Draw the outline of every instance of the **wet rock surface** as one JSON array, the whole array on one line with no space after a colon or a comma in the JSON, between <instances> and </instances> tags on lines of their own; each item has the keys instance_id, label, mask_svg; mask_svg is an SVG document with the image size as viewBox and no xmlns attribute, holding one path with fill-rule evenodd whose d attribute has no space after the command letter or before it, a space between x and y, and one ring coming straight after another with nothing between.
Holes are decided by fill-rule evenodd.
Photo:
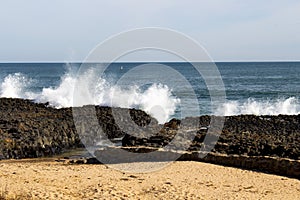
<instances>
[{"instance_id":1,"label":"wet rock surface","mask_svg":"<svg viewBox=\"0 0 300 200\"><path fill-rule=\"evenodd\" d=\"M46 156L60 153L65 148L70 148L80 143L74 130L74 126L71 120L68 120L72 117L69 109L62 110L58 110L47 106L47 104L35 104L28 100L16 99L12 99L0 98L0 154L2 158L26 158Z\"/></svg>"},{"instance_id":2,"label":"wet rock surface","mask_svg":"<svg viewBox=\"0 0 300 200\"><path fill-rule=\"evenodd\" d=\"M219 136L217 132L212 131L209 135L211 141L217 141L217 142L211 152L231 155L260 156L268 156L295 159L296 160L300 160L300 115L294 116L290 115L268 116L240 115L242 116L234 116L226 117L222 132ZM200 117L188 118L181 120L174 119L164 125L164 126L158 134L149 138L137 138L127 134L123 139L123 146L133 146L137 145L142 146L163 147L169 144L170 141L174 140L174 136L178 137L174 147L174 149L184 150L179 146L183 143L186 142L187 134L192 135L192 141L189 146L188 151L200 151L204 141L210 128L210 116L202 116ZM195 120L199 122L199 126L194 130L189 127L188 122L192 121ZM209 144L209 140L205 145L213 145L215 144Z\"/></svg>"},{"instance_id":3,"label":"wet rock surface","mask_svg":"<svg viewBox=\"0 0 300 200\"><path fill-rule=\"evenodd\" d=\"M99 142L104 134L106 139L110 139L126 135L116 124L114 117L121 116L124 112L128 113L129 118L121 119L123 123L127 124L129 120L142 127L148 124L157 124L157 121L142 111L133 109L128 109L93 106L86 106L76 109L68 108L56 109L51 107L47 104L37 104L32 101L22 99L0 98L0 159L8 159L12 158L16 159L49 156L62 153L66 149L95 145ZM77 130L81 130L79 135ZM96 124L94 119L96 119Z\"/></svg>"},{"instance_id":4,"label":"wet rock surface","mask_svg":"<svg viewBox=\"0 0 300 200\"><path fill-rule=\"evenodd\" d=\"M163 125L159 125L157 121L142 111L134 109L127 109L93 106L86 106L74 109L68 108L57 109L49 107L47 104L36 104L29 100L18 99L0 98L0 159L17 158L25 158L38 157L52 155L61 153L64 149L68 149L78 147L83 147L83 143L88 146L97 146L105 140L110 141L114 138L121 138L123 147L136 147L128 150L138 152L137 147L140 146L155 148L164 148L167 150L178 150L199 151L203 146L203 142L207 135L207 131L214 129L210 125L211 116L191 117L181 120L173 119ZM226 117L222 133L219 137L214 131L209 136L218 142L204 145L214 147L212 152L228 155L259 156L269 156L274 157L287 158L296 160L300 160L300 115L294 116L281 115L277 116L264 116L243 115L237 116Z\"/></svg>"}]
</instances>

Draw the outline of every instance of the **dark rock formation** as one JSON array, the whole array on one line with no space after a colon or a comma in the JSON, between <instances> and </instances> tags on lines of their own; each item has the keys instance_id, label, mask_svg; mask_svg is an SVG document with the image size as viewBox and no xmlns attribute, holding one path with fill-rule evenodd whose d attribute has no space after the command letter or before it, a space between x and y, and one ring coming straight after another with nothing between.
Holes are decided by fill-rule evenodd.
<instances>
[{"instance_id":1,"label":"dark rock formation","mask_svg":"<svg viewBox=\"0 0 300 200\"><path fill-rule=\"evenodd\" d=\"M45 156L61 153L65 149L84 146L83 144L90 146L96 145L106 137L107 140L115 138L122 138L122 147L135 147L142 146L156 149L164 147L170 149L179 150L199 151L202 146L208 130L214 130L210 125L211 116L191 117L182 120L174 119L163 125L159 125L157 121L142 111L134 109L128 109L93 106L86 106L74 109L69 108L57 109L48 106L48 104L38 104L28 100L18 99L0 98L0 159L15 158L25 158ZM281 115L277 116L264 116L243 115L237 116L226 117L224 126L221 134L212 152L229 155L240 155L248 157L277 157L298 160L300 159L300 115L294 116ZM217 135L212 134L208 137L216 137L217 140ZM172 143L175 139L177 143Z\"/></svg>"},{"instance_id":2,"label":"dark rock formation","mask_svg":"<svg viewBox=\"0 0 300 200\"><path fill-rule=\"evenodd\" d=\"M280 116L264 116L242 115L240 116L234 116L226 117L222 133L218 139L218 141L214 147L213 152L231 155L263 156L267 156L289 158L299 160L300 158L300 115L296 116L278 115ZM196 120L200 123L195 132L191 131L190 134L195 134L193 141L189 148L192 151L199 151L209 129L210 120L210 116L202 116L200 117L188 118L181 120L172 120L164 125L163 129L154 136L147 138L138 138L127 134L123 139L123 146L140 146L163 147L169 143L173 139L175 135L180 137L180 133L183 136L188 133L189 128L188 121ZM185 126L180 127L180 124L185 124Z\"/></svg>"},{"instance_id":3,"label":"dark rock formation","mask_svg":"<svg viewBox=\"0 0 300 200\"><path fill-rule=\"evenodd\" d=\"M83 147L83 140L85 145L95 145L100 140L99 131L99 127L104 135L109 139L117 137L123 137L125 133L115 121L114 117L127 113L130 119L118 119L126 124L130 121L140 127L151 124L157 125L157 120L153 119L143 111L134 109L126 109L95 106L84 106L75 110L79 112L74 116L71 108L56 109L48 106L48 104L38 104L31 101L22 99L0 98L0 159L17 158L30 158L35 157L48 156L61 153L64 149L68 149L78 147ZM93 108L96 116L92 116L99 122L96 126L89 118L91 108ZM76 117L77 130L75 126L73 118ZM79 135L77 129L81 130Z\"/></svg>"}]
</instances>

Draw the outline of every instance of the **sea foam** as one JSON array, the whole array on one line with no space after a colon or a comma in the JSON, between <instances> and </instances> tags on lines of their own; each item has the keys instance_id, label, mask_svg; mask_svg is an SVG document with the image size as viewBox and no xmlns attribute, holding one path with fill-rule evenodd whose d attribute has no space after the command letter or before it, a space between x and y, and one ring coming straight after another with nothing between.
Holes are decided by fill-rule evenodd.
<instances>
[{"instance_id":1,"label":"sea foam","mask_svg":"<svg viewBox=\"0 0 300 200\"><path fill-rule=\"evenodd\" d=\"M29 99L33 99L37 102L45 103L47 102L52 106L57 108L79 106L90 104L106 106L129 108L137 108L143 110L157 119L160 123L164 123L174 116L176 110L180 106L181 100L172 94L172 90L166 85L155 83L143 90L136 85L133 85L126 88L112 84L107 79L98 76L92 68L83 73L78 75L69 69L61 78L60 82L57 86L47 87L43 88L39 93L32 90L37 81L21 73L10 74L4 77L0 83L0 97L7 97ZM300 100L296 97L285 97L287 98L269 99L256 99L252 98L246 99L242 99L238 101L229 100L225 103L218 106L216 110L212 114L229 116L245 114L264 115L280 115L278 114L295 115L300 114ZM80 101L76 101L76 106L73 102L74 89L77 82L83 83L90 89L92 94L91 98L84 98Z\"/></svg>"},{"instance_id":2,"label":"sea foam","mask_svg":"<svg viewBox=\"0 0 300 200\"><path fill-rule=\"evenodd\" d=\"M264 115L277 115L281 114L290 115L296 115L300 114L300 106L299 101L300 100L295 97L291 97L287 98L279 98L275 100L256 100L252 98L250 98L245 101L228 101L225 103L219 106L215 114L220 115L230 116L237 115L245 114Z\"/></svg>"},{"instance_id":3,"label":"sea foam","mask_svg":"<svg viewBox=\"0 0 300 200\"><path fill-rule=\"evenodd\" d=\"M32 80L28 78L24 75L20 73L13 73L15 74L10 74L6 76L2 82L0 87L1 97L21 98L25 98L29 96L26 95L28 95L26 90L29 85L30 87L31 81Z\"/></svg>"},{"instance_id":4,"label":"sea foam","mask_svg":"<svg viewBox=\"0 0 300 200\"><path fill-rule=\"evenodd\" d=\"M91 69L80 75L67 71L61 78L60 84L54 87L49 87L43 88L41 92L34 92L29 89L35 81L28 78L23 74L19 73L11 74L5 77L1 84L0 93L1 97L22 98L27 99L33 99L37 102L48 103L52 106L57 108L79 106L90 104L106 106L129 108L136 108L141 109L153 116L161 123L168 121L172 115L174 115L176 108L181 101L172 94L172 90L168 86L157 83L153 84L146 89L142 90L136 85L131 86L128 88L124 88L115 85L111 85L105 78L96 76L95 70ZM74 87L78 82L83 83L87 86L93 95L89 98L82 98L82 101L76 101L76 105L73 104Z\"/></svg>"}]
</instances>

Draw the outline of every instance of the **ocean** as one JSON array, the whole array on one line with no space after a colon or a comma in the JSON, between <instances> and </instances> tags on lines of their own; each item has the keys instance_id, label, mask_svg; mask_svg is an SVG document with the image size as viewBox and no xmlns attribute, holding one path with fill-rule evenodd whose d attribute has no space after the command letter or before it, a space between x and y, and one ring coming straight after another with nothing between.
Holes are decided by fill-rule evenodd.
<instances>
[{"instance_id":1,"label":"ocean","mask_svg":"<svg viewBox=\"0 0 300 200\"><path fill-rule=\"evenodd\" d=\"M293 115L300 114L300 76L300 62L222 62L216 63L225 87L226 101L216 107L211 107L211 100L208 89L203 78L189 63L152 63L145 65L147 63L114 63L108 66L102 75L98 73L97 68L100 64L90 64L90 69L84 73L79 73L81 63L0 63L0 97L7 97L29 99L43 103L48 102L50 106L59 108L73 106L74 87L79 79L91 87L93 96L87 101L83 101L79 104L94 104L108 106L139 108L154 116L162 123L172 118L181 118L189 116L194 116L212 114L218 115L223 114L227 116L244 114L267 115L277 115L282 114ZM182 75L181 79L166 70L162 66L167 66ZM152 77L151 69L155 69L154 76L158 71L160 76L159 81ZM137 67L144 65L144 70L137 73L130 73ZM192 87L194 94L190 92ZM150 67L155 64L155 68ZM146 82L147 84L139 85ZM181 112L184 107L185 111Z\"/></svg>"}]
</instances>

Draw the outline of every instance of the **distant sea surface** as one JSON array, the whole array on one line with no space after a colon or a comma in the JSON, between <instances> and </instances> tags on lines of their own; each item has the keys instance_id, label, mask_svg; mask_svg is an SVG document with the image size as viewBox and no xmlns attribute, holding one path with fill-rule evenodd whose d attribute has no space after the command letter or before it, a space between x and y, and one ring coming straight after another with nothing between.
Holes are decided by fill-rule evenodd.
<instances>
[{"instance_id":1,"label":"distant sea surface","mask_svg":"<svg viewBox=\"0 0 300 200\"><path fill-rule=\"evenodd\" d=\"M151 78L151 63L146 66L145 73L135 74L129 72L145 63L116 63L109 65L104 74L99 74L97 68L101 64L89 64L92 68L83 73L78 73L81 65L77 63L0 63L0 96L17 98L32 99L37 102L48 102L56 108L73 106L73 99L74 85L80 80L86 82L92 92L92 99L86 102L82 101L82 105L91 103L99 105L125 107L133 107L141 109L153 115L162 123L174 117L179 118L210 114L241 115L239 114L273 115L286 114L291 115L300 114L300 62L225 62L223 63L216 63L224 83L226 94L226 102L212 108L208 89L201 75L188 63L159 63L180 73L186 82L171 74L162 67L160 74L169 84L164 84L155 80L151 84L139 85L137 80L147 79ZM119 80L127 74L126 79L120 84ZM191 94L189 88L192 88L195 95ZM200 112L196 112L195 108L199 108ZM161 70L156 68L156 72Z\"/></svg>"}]
</instances>

